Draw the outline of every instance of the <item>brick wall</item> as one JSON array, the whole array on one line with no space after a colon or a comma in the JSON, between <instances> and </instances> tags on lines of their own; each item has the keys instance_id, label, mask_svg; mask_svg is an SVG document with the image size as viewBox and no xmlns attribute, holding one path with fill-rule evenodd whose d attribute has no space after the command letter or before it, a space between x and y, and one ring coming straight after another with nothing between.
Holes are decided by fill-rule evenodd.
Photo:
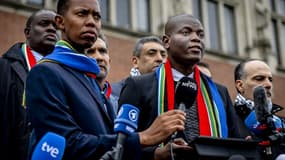
<instances>
[{"instance_id":1,"label":"brick wall","mask_svg":"<svg viewBox=\"0 0 285 160\"><path fill-rule=\"evenodd\" d=\"M131 66L131 56L135 41L131 39L121 38L116 37L107 35L109 43L110 50L111 64L111 71L108 78L111 82L115 82L120 80L128 76ZM24 41L25 39L23 30L25 25L26 17L0 11L0 29L1 33L0 40L0 54L7 50L10 46L19 41ZM232 99L235 98L236 92L235 90L233 77L234 65L221 61L212 60L205 55L204 61L206 61L210 65L214 80L228 87L230 94ZM274 89L275 97L273 101L278 104L285 107L285 99L284 95L285 87L285 76L274 75ZM282 113L285 117L285 109Z\"/></svg>"},{"instance_id":2,"label":"brick wall","mask_svg":"<svg viewBox=\"0 0 285 160\"><path fill-rule=\"evenodd\" d=\"M0 55L1 55L10 48L13 44L17 42L23 41L25 40L24 31L26 21L26 17L17 15L12 13L8 13L3 11L0 11L0 30L1 34L0 39Z\"/></svg>"}]
</instances>

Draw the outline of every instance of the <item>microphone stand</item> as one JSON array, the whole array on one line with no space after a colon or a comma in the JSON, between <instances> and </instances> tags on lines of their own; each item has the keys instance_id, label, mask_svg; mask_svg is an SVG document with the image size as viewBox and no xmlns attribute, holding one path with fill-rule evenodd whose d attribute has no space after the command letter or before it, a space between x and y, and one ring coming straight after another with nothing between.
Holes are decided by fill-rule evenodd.
<instances>
[{"instance_id":1,"label":"microphone stand","mask_svg":"<svg viewBox=\"0 0 285 160\"><path fill-rule=\"evenodd\" d=\"M266 115L266 122L263 124L266 126L264 132L265 130L265 132L262 138L263 139L261 143L260 142L260 146L264 147L264 153L265 155L267 160L272 160L274 155L276 151L276 147L280 146L281 148L283 141L283 120L281 120L281 132L277 131L276 127L275 127L273 118L273 114L269 114L271 115Z\"/></svg>"},{"instance_id":2,"label":"microphone stand","mask_svg":"<svg viewBox=\"0 0 285 160\"><path fill-rule=\"evenodd\" d=\"M122 160L123 151L124 149L123 145L126 138L126 136L122 134L119 134L118 137L116 147L113 147L112 150L106 152L100 159L101 160Z\"/></svg>"},{"instance_id":3,"label":"microphone stand","mask_svg":"<svg viewBox=\"0 0 285 160\"><path fill-rule=\"evenodd\" d=\"M108 151L98 160L118 160L115 158L115 154L116 156L118 151L119 152L120 149L116 147L113 147L113 149L109 151Z\"/></svg>"}]
</instances>

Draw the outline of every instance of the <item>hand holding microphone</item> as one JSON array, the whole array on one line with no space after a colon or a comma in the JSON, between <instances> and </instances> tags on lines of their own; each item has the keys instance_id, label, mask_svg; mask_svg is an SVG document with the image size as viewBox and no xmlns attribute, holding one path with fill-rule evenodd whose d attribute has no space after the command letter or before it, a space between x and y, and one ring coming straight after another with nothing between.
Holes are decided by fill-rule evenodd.
<instances>
[{"instance_id":1,"label":"hand holding microphone","mask_svg":"<svg viewBox=\"0 0 285 160\"><path fill-rule=\"evenodd\" d=\"M150 127L145 130L141 132L139 132L140 138L140 142L142 146L146 146L157 145L164 141L177 130L180 131L184 130L185 120L185 115L186 115L183 111L177 110L172 110L164 113L157 117L151 125Z\"/></svg>"},{"instance_id":2,"label":"hand holding microphone","mask_svg":"<svg viewBox=\"0 0 285 160\"><path fill-rule=\"evenodd\" d=\"M184 112L191 107L196 99L198 90L197 87L196 81L194 79L187 77L182 77L177 83L175 90L175 101L176 107L174 107ZM175 132L171 137L172 139L177 138L177 136L178 132Z\"/></svg>"},{"instance_id":3,"label":"hand holding microphone","mask_svg":"<svg viewBox=\"0 0 285 160\"><path fill-rule=\"evenodd\" d=\"M144 131L140 133L141 140L141 144L148 145L155 145L159 144L164 141L171 135L175 134L176 136L176 131L183 131L185 127L186 116L185 112L186 108L190 108L195 100L197 95L197 85L194 79L188 78L189 77L184 77L177 83L175 91L175 101L178 106L178 110L172 110L164 113L157 117L150 127Z\"/></svg>"}]
</instances>

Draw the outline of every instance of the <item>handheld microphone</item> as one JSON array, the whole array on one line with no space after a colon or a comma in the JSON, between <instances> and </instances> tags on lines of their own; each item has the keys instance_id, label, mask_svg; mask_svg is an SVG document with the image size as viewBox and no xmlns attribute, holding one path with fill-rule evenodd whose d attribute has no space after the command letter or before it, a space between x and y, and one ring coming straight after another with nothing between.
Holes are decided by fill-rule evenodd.
<instances>
[{"instance_id":1,"label":"handheld microphone","mask_svg":"<svg viewBox=\"0 0 285 160\"><path fill-rule=\"evenodd\" d=\"M196 98L197 94L197 85L195 80L191 78L187 77L182 77L177 83L175 90L175 102L177 106L178 104L178 109L179 109L185 112L186 108L190 108L194 102Z\"/></svg>"},{"instance_id":2,"label":"handheld microphone","mask_svg":"<svg viewBox=\"0 0 285 160\"><path fill-rule=\"evenodd\" d=\"M262 136L266 136L270 134L277 128L280 128L281 124L281 120L277 117L271 114L268 100L267 99L265 89L261 86L259 86L254 89L253 98L254 96L254 111L253 111L246 117L245 122L244 120L246 126L257 135Z\"/></svg>"},{"instance_id":3,"label":"handheld microphone","mask_svg":"<svg viewBox=\"0 0 285 160\"><path fill-rule=\"evenodd\" d=\"M259 87L255 87L253 94L254 100L254 106L256 114L257 121L258 121L262 124L266 124L268 116L270 116L270 112L268 106L268 101L266 95L265 89L261 86L257 86Z\"/></svg>"},{"instance_id":4,"label":"handheld microphone","mask_svg":"<svg viewBox=\"0 0 285 160\"><path fill-rule=\"evenodd\" d=\"M197 96L197 84L195 80L191 78L187 77L183 77L178 81L176 86L175 89L175 100L176 108L185 112L185 111L191 107L195 100ZM172 139L176 138L178 133L177 134L177 130L171 137Z\"/></svg>"},{"instance_id":5,"label":"handheld microphone","mask_svg":"<svg viewBox=\"0 0 285 160\"><path fill-rule=\"evenodd\" d=\"M65 138L57 134L51 132L47 132L41 139L36 146L33 152L31 160L61 160L63 156L65 147Z\"/></svg>"},{"instance_id":6,"label":"handheld microphone","mask_svg":"<svg viewBox=\"0 0 285 160\"><path fill-rule=\"evenodd\" d=\"M115 154L115 160L120 160L122 159L123 151L123 146L127 137L130 135L137 129L138 125L137 126L139 114L139 109L129 104L123 104L120 109L116 118L114 122L115 123L114 128L114 132L118 134L116 146L117 151Z\"/></svg>"}]
</instances>

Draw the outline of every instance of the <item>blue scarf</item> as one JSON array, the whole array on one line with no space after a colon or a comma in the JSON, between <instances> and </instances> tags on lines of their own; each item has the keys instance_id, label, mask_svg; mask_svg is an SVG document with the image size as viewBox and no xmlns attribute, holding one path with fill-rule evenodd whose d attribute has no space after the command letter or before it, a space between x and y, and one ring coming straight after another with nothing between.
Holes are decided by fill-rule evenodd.
<instances>
[{"instance_id":1,"label":"blue scarf","mask_svg":"<svg viewBox=\"0 0 285 160\"><path fill-rule=\"evenodd\" d=\"M57 42L55 48L53 52L42 59L42 61L55 61L61 64L63 64L71 68L87 73L95 74L95 75L99 74L100 70L95 59L89 57L84 54L78 52L67 42L63 40L61 40Z\"/></svg>"}]
</instances>

